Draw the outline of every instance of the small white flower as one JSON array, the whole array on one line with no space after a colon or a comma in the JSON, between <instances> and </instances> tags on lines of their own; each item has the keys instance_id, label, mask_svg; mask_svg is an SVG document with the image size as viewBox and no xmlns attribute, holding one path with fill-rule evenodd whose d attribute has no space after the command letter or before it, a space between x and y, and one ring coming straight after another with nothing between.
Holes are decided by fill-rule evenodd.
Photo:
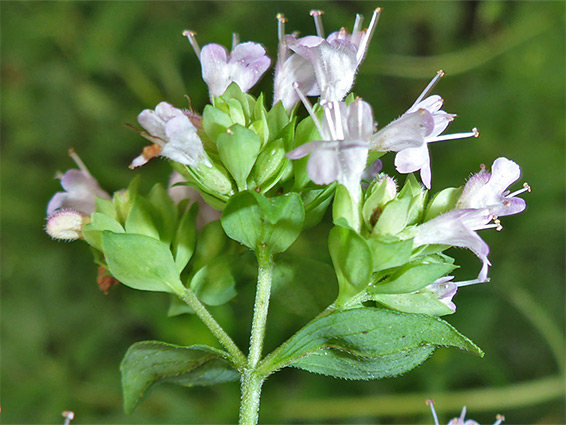
<instances>
[{"instance_id":1,"label":"small white flower","mask_svg":"<svg viewBox=\"0 0 566 425\"><path fill-rule=\"evenodd\" d=\"M457 204L457 208L488 208L495 215L500 217L519 213L525 210L526 206L526 202L516 196L526 191L530 191L530 187L525 183L522 189L512 193L506 189L520 178L521 172L519 165L503 156L494 161L491 174L483 165L481 171L470 178L466 184L462 194Z\"/></svg>"},{"instance_id":2,"label":"small white flower","mask_svg":"<svg viewBox=\"0 0 566 425\"><path fill-rule=\"evenodd\" d=\"M395 159L396 170L403 174L407 174L420 170L421 180L427 188L431 189L431 177L430 158L427 144L434 142L472 137L479 137L479 132L474 128L471 132L445 135L440 136L455 116L442 110L443 100L437 94L425 98L444 74L440 70L410 108L399 118L377 132L372 139L371 148L379 152L392 151L398 152Z\"/></svg>"},{"instance_id":3,"label":"small white flower","mask_svg":"<svg viewBox=\"0 0 566 425\"><path fill-rule=\"evenodd\" d=\"M132 161L130 168L135 168L143 165L156 156L162 156L185 165L197 167L201 162L210 167L211 163L206 154L201 140L197 133L197 130L185 112L165 102L160 102L154 110L145 109L138 116L138 122L149 133L140 134L154 144L146 147L141 154Z\"/></svg>"},{"instance_id":4,"label":"small white flower","mask_svg":"<svg viewBox=\"0 0 566 425\"><path fill-rule=\"evenodd\" d=\"M464 406L459 417L451 419L448 423L448 425L479 425L479 423L475 421L470 419L466 420L465 418L466 414L466 406ZM434 401L430 399L425 402L430 406L434 422L435 425L439 425L439 421L434 406ZM496 415L496 420L492 425L500 425L505 419L503 415Z\"/></svg>"},{"instance_id":5,"label":"small white flower","mask_svg":"<svg viewBox=\"0 0 566 425\"><path fill-rule=\"evenodd\" d=\"M50 216L58 210L75 210L84 215L89 216L95 211L95 201L96 197L110 199L109 194L102 189L96 180L90 173L85 165L75 152L70 149L69 154L79 168L67 170L64 174L58 176L61 182L64 192L57 192L50 200L47 207L47 215Z\"/></svg>"},{"instance_id":6,"label":"small white flower","mask_svg":"<svg viewBox=\"0 0 566 425\"><path fill-rule=\"evenodd\" d=\"M194 32L187 30L182 33L188 38L201 63L202 76L209 89L210 96L221 96L232 82L236 82L243 92L247 92L255 85L270 66L271 60L266 54L265 48L258 43L252 42L239 43L238 36L234 34L232 49L231 53L223 46L213 43L205 45L201 51L196 41Z\"/></svg>"},{"instance_id":7,"label":"small white flower","mask_svg":"<svg viewBox=\"0 0 566 425\"><path fill-rule=\"evenodd\" d=\"M367 103L359 99L348 105L342 102L330 102L324 105L324 119L321 125L304 95L300 94L320 133L321 140L312 141L298 147L286 155L291 159L298 159L310 154L307 166L308 173L312 181L318 184L329 184L336 181L347 188L355 202L359 201L360 193L360 180L366 165L369 146L367 140L371 137L373 130L373 118L371 106Z\"/></svg>"}]
</instances>

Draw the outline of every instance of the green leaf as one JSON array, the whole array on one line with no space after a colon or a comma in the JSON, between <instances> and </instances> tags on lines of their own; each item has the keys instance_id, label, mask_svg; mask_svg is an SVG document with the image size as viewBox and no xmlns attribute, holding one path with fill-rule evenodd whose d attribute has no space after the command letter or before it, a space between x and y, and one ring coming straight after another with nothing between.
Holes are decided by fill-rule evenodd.
<instances>
[{"instance_id":1,"label":"green leaf","mask_svg":"<svg viewBox=\"0 0 566 425\"><path fill-rule=\"evenodd\" d=\"M431 261L431 257L427 257L417 263L406 265L394 273L383 283L376 284L370 288L369 292L373 294L397 294L410 293L422 289L457 268L453 264L444 262L435 262Z\"/></svg>"},{"instance_id":2,"label":"green leaf","mask_svg":"<svg viewBox=\"0 0 566 425\"><path fill-rule=\"evenodd\" d=\"M463 191L462 187L458 188L447 188L436 194L427 206L424 218L424 221L427 221L437 216L447 212L455 208L458 201Z\"/></svg>"},{"instance_id":3,"label":"green leaf","mask_svg":"<svg viewBox=\"0 0 566 425\"><path fill-rule=\"evenodd\" d=\"M272 141L280 138L280 132L286 127L290 120L284 107L281 101L279 101L268 111L266 119L269 131L269 140Z\"/></svg>"},{"instance_id":4,"label":"green leaf","mask_svg":"<svg viewBox=\"0 0 566 425\"><path fill-rule=\"evenodd\" d=\"M223 230L220 221L216 220L205 225L198 234L197 243L193 261L193 267L197 270L203 267L215 258L228 251L233 243L226 235Z\"/></svg>"},{"instance_id":5,"label":"green leaf","mask_svg":"<svg viewBox=\"0 0 566 425\"><path fill-rule=\"evenodd\" d=\"M232 120L228 114L216 108L211 105L206 105L204 109L203 114L202 124L205 131L209 138L215 143L219 135L226 132L226 129L230 128L234 124Z\"/></svg>"},{"instance_id":6,"label":"green leaf","mask_svg":"<svg viewBox=\"0 0 566 425\"><path fill-rule=\"evenodd\" d=\"M311 322L289 339L273 357L268 359L262 367L271 371L290 366L345 379L374 379L393 376L406 372L426 360L436 347L456 347L482 356L483 352L472 342L446 322L430 316L400 313L385 309L369 307L348 310L335 312Z\"/></svg>"},{"instance_id":7,"label":"green leaf","mask_svg":"<svg viewBox=\"0 0 566 425\"><path fill-rule=\"evenodd\" d=\"M117 233L125 233L125 230L117 220L109 216L99 212L96 212L91 215L91 222L83 227L82 232L87 243L98 250L102 251L102 231L108 230Z\"/></svg>"},{"instance_id":8,"label":"green leaf","mask_svg":"<svg viewBox=\"0 0 566 425\"><path fill-rule=\"evenodd\" d=\"M117 212L115 207L112 201L111 200L98 197L95 197L96 212L98 212L104 214L117 220Z\"/></svg>"},{"instance_id":9,"label":"green leaf","mask_svg":"<svg viewBox=\"0 0 566 425\"><path fill-rule=\"evenodd\" d=\"M402 231L407 226L409 218L409 212L413 198L406 197L400 198L391 201L384 206L383 210L372 231L372 235L394 235Z\"/></svg>"},{"instance_id":10,"label":"green leaf","mask_svg":"<svg viewBox=\"0 0 566 425\"><path fill-rule=\"evenodd\" d=\"M175 294L186 291L180 280L178 272L172 255L166 244L156 239L147 236L135 234L123 234L104 231L102 237L102 246L109 269L113 276L125 285L137 290L166 292Z\"/></svg>"},{"instance_id":11,"label":"green leaf","mask_svg":"<svg viewBox=\"0 0 566 425\"><path fill-rule=\"evenodd\" d=\"M262 245L266 245L271 253L283 252L296 240L302 229L304 218L304 209L300 195L292 193L269 199L253 191L246 191L233 196L227 204L223 212L221 222L226 234L231 238L245 245L255 251Z\"/></svg>"},{"instance_id":12,"label":"green leaf","mask_svg":"<svg viewBox=\"0 0 566 425\"><path fill-rule=\"evenodd\" d=\"M181 273L191 259L195 249L197 235L196 232L196 217L198 213L198 202L194 202L190 209L185 212L180 220L172 246L172 250L178 273Z\"/></svg>"},{"instance_id":13,"label":"green leaf","mask_svg":"<svg viewBox=\"0 0 566 425\"><path fill-rule=\"evenodd\" d=\"M152 205L148 201L148 200L138 195L135 199L126 219L125 226L126 233L145 235L156 239L160 239L160 235L155 223L156 221L154 218L157 214Z\"/></svg>"},{"instance_id":14,"label":"green leaf","mask_svg":"<svg viewBox=\"0 0 566 425\"><path fill-rule=\"evenodd\" d=\"M235 180L240 190L247 189L246 181L258 156L261 146L261 142L258 136L254 132L239 125L234 125L228 130L217 137L217 146L221 160Z\"/></svg>"},{"instance_id":15,"label":"green leaf","mask_svg":"<svg viewBox=\"0 0 566 425\"><path fill-rule=\"evenodd\" d=\"M338 303L342 302L363 290L369 285L373 268L372 261L372 254L366 240L353 230L345 227L336 226L330 231L329 238L329 249L333 264L337 275L339 286L339 294Z\"/></svg>"},{"instance_id":16,"label":"green leaf","mask_svg":"<svg viewBox=\"0 0 566 425\"><path fill-rule=\"evenodd\" d=\"M389 308L406 313L417 313L435 316L440 316L454 313L454 311L438 299L436 295L427 289L424 289L418 292L409 294L376 294L372 296L372 299Z\"/></svg>"},{"instance_id":17,"label":"green leaf","mask_svg":"<svg viewBox=\"0 0 566 425\"><path fill-rule=\"evenodd\" d=\"M239 256L232 254L217 257L196 272L190 283L190 287L201 301L208 305L215 306L224 304L233 298L238 294L235 289L236 283L235 273L239 259Z\"/></svg>"},{"instance_id":18,"label":"green leaf","mask_svg":"<svg viewBox=\"0 0 566 425\"><path fill-rule=\"evenodd\" d=\"M399 240L395 238L369 238L367 241L373 255L373 271L375 272L401 266L407 263L411 257L413 241L412 239L406 240Z\"/></svg>"},{"instance_id":19,"label":"green leaf","mask_svg":"<svg viewBox=\"0 0 566 425\"><path fill-rule=\"evenodd\" d=\"M286 148L288 152L301 145L314 140L320 140L320 136L312 118L309 116L302 120L297 126L295 138L290 140L289 144ZM295 181L294 187L296 190L301 189L310 181L306 166L307 166L308 156L300 159L292 161L294 173Z\"/></svg>"},{"instance_id":20,"label":"green leaf","mask_svg":"<svg viewBox=\"0 0 566 425\"><path fill-rule=\"evenodd\" d=\"M147 197L147 198L158 217L156 224L161 240L167 243L171 242L177 229L177 210L174 202L169 195L167 191L161 184L157 183L153 187Z\"/></svg>"},{"instance_id":21,"label":"green leaf","mask_svg":"<svg viewBox=\"0 0 566 425\"><path fill-rule=\"evenodd\" d=\"M172 383L188 387L210 385L238 380L239 374L225 358L226 353L208 346L198 346L182 347L156 341L144 341L132 345L126 353L120 367L122 378L122 386L124 401L124 408L127 413L131 413L147 394L149 389L155 384L166 383Z\"/></svg>"},{"instance_id":22,"label":"green leaf","mask_svg":"<svg viewBox=\"0 0 566 425\"><path fill-rule=\"evenodd\" d=\"M310 228L320 223L330 204L335 194L336 183L332 183L325 188L319 190L318 188L302 192L303 202L305 206L305 219L304 228Z\"/></svg>"}]
</instances>

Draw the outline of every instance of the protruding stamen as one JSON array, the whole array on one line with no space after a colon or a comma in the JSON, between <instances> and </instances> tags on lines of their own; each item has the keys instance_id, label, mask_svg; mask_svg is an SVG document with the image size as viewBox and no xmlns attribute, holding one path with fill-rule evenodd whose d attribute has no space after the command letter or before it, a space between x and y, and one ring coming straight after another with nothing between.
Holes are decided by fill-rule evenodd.
<instances>
[{"instance_id":1,"label":"protruding stamen","mask_svg":"<svg viewBox=\"0 0 566 425\"><path fill-rule=\"evenodd\" d=\"M232 50L234 50L237 45L240 44L240 40L239 35L238 33L233 33L232 36Z\"/></svg>"},{"instance_id":2,"label":"protruding stamen","mask_svg":"<svg viewBox=\"0 0 566 425\"><path fill-rule=\"evenodd\" d=\"M285 42L285 23L288 21L282 13L277 13L276 18L278 21L278 39L279 43L284 44Z\"/></svg>"},{"instance_id":3,"label":"protruding stamen","mask_svg":"<svg viewBox=\"0 0 566 425\"><path fill-rule=\"evenodd\" d=\"M332 140L338 140L336 129L334 125L333 118L331 112L334 103L330 102L323 107L324 113L330 134Z\"/></svg>"},{"instance_id":4,"label":"protruding stamen","mask_svg":"<svg viewBox=\"0 0 566 425\"><path fill-rule=\"evenodd\" d=\"M314 111L310 102L302 92L299 87L301 85L297 82L294 82L292 85L303 104L305 108L313 120L314 123L318 130L321 137L323 137L324 133L320 122Z\"/></svg>"},{"instance_id":5,"label":"protruding stamen","mask_svg":"<svg viewBox=\"0 0 566 425\"><path fill-rule=\"evenodd\" d=\"M335 126L337 139L335 140L344 140L344 131L343 129L341 115L338 103L339 102L335 101L332 103L333 105L335 120Z\"/></svg>"},{"instance_id":6,"label":"protruding stamen","mask_svg":"<svg viewBox=\"0 0 566 425\"><path fill-rule=\"evenodd\" d=\"M200 62L200 48L197 41L195 36L196 32L190 30L186 30L183 32L183 36L187 37L196 55Z\"/></svg>"},{"instance_id":7,"label":"protruding stamen","mask_svg":"<svg viewBox=\"0 0 566 425\"><path fill-rule=\"evenodd\" d=\"M448 140L453 140L473 137L476 138L480 136L480 134L477 128L473 128L471 132L457 133L438 136L426 141L429 143Z\"/></svg>"},{"instance_id":8,"label":"protruding stamen","mask_svg":"<svg viewBox=\"0 0 566 425\"><path fill-rule=\"evenodd\" d=\"M62 415L65 419L63 425L69 425L74 418L75 416L74 412L70 411L64 411L63 410Z\"/></svg>"},{"instance_id":9,"label":"protruding stamen","mask_svg":"<svg viewBox=\"0 0 566 425\"><path fill-rule=\"evenodd\" d=\"M84 163L76 153L72 147L68 152L69 155L73 160L77 166L82 172L91 177L93 177L92 176Z\"/></svg>"},{"instance_id":10,"label":"protruding stamen","mask_svg":"<svg viewBox=\"0 0 566 425\"><path fill-rule=\"evenodd\" d=\"M362 38L356 56L356 58L359 65L364 58L370 42L373 35L378 21L382 10L382 8L376 8L373 13L372 17L365 34Z\"/></svg>"},{"instance_id":11,"label":"protruding stamen","mask_svg":"<svg viewBox=\"0 0 566 425\"><path fill-rule=\"evenodd\" d=\"M445 76L445 75L444 71L440 70L439 70L435 76L429 83L422 92L414 103L412 107L413 107L422 101L432 90L436 85L440 79L441 78Z\"/></svg>"},{"instance_id":12,"label":"protruding stamen","mask_svg":"<svg viewBox=\"0 0 566 425\"><path fill-rule=\"evenodd\" d=\"M322 38L325 38L322 20L321 16L325 13L324 12L320 10L311 10L310 15L313 17L315 24L317 35Z\"/></svg>"},{"instance_id":13,"label":"protruding stamen","mask_svg":"<svg viewBox=\"0 0 566 425\"><path fill-rule=\"evenodd\" d=\"M352 34L356 34L354 33L361 31L363 20L363 16L359 14L356 14L356 17L352 32Z\"/></svg>"},{"instance_id":14,"label":"protruding stamen","mask_svg":"<svg viewBox=\"0 0 566 425\"><path fill-rule=\"evenodd\" d=\"M531 192L532 190L529 184L525 182L524 184L523 182L523 189L518 190L505 196L507 198L511 198L516 196L522 193L527 192Z\"/></svg>"},{"instance_id":15,"label":"protruding stamen","mask_svg":"<svg viewBox=\"0 0 566 425\"><path fill-rule=\"evenodd\" d=\"M457 287L468 286L476 284L484 283L489 282L490 279L489 278L486 280L481 280L477 279L464 281L457 282L453 282Z\"/></svg>"},{"instance_id":16,"label":"protruding stamen","mask_svg":"<svg viewBox=\"0 0 566 425\"><path fill-rule=\"evenodd\" d=\"M505 417L503 415L497 414L496 417L496 423L495 421L493 425L500 425L504 420L505 422Z\"/></svg>"},{"instance_id":17,"label":"protruding stamen","mask_svg":"<svg viewBox=\"0 0 566 425\"><path fill-rule=\"evenodd\" d=\"M437 414L434 407L434 400L430 399L428 399L427 401L426 399L426 404L430 406L434 422L435 425L439 425L439 422Z\"/></svg>"}]
</instances>

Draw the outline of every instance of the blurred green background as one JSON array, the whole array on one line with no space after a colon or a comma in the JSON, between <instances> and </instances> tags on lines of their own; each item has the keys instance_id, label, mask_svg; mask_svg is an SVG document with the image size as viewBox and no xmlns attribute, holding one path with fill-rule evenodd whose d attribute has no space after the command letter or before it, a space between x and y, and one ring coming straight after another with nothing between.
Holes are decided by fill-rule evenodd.
<instances>
[{"instance_id":1,"label":"blurred green background","mask_svg":"<svg viewBox=\"0 0 566 425\"><path fill-rule=\"evenodd\" d=\"M509 424L556 424L565 422L564 387L564 292L565 2L181 2L1 2L2 268L1 423L62 423L61 410L75 410L78 423L235 423L240 393L237 383L205 388L158 387L132 415L123 414L118 366L127 347L138 340L157 339L179 344L215 343L194 317L167 318L168 296L117 287L106 296L96 288L96 271L86 244L53 242L43 231L46 203L60 187L53 174L74 166L65 152L73 146L105 189L112 191L125 187L133 175L143 174L143 186L148 189L156 180L166 182L170 169L164 161L156 161L134 172L126 167L145 142L122 123L135 123L138 112L165 100L181 107L189 94L197 111L209 100L198 61L181 31L194 29L201 45L212 42L229 45L232 31L238 31L242 39L262 42L273 58L276 52L276 12L283 12L289 18L288 31L315 32L308 10L323 8L326 32L352 26L356 11L368 17L377 5L385 8L353 91L373 104L375 117L382 126L405 111L439 68L448 73L435 91L445 98L445 110L459 114L449 132L467 131L476 126L482 133L481 138L432 145L433 191L462 184L471 173L502 155L518 162L534 193L523 195L529 205L526 213L503 220L504 230L481 233L491 246L491 283L462 289L455 299L459 311L446 319L486 351L484 360L461 352L441 349L420 368L400 378L367 382L345 382L288 369L271 377L264 386L260 419L265 423L433 423L424 400L434 395L444 423L466 403L471 418L491 424L497 412L505 415ZM274 303L270 313L267 348L271 349L306 321ZM242 326L230 304L212 311L242 347L247 345L249 320ZM473 277L481 265L470 252L455 251L464 279ZM252 93L271 92L269 74ZM252 288L245 288L239 299L252 299Z\"/></svg>"}]
</instances>

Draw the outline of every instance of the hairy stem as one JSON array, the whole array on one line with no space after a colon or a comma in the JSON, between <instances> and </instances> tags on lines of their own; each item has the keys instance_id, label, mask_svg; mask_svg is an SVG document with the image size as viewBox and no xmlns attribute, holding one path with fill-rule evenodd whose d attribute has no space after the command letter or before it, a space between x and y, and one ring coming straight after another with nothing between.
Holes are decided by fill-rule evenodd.
<instances>
[{"instance_id":1,"label":"hairy stem","mask_svg":"<svg viewBox=\"0 0 566 425\"><path fill-rule=\"evenodd\" d=\"M232 339L213 317L191 289L185 287L185 290L176 294L179 298L189 306L203 322L208 327L211 332L225 348L231 356L234 364L240 370L244 368L246 364L246 358L239 348L237 346Z\"/></svg>"},{"instance_id":2,"label":"hairy stem","mask_svg":"<svg viewBox=\"0 0 566 425\"><path fill-rule=\"evenodd\" d=\"M272 257L266 246L260 246L256 252L258 263L258 276L250 342L250 347L248 356L247 365L242 375L241 382L241 390L242 394L240 410L240 424L256 424L258 420L259 403L261 391L261 387L266 376L257 372L257 366L261 358L265 334L269 304L273 273L273 262Z\"/></svg>"}]
</instances>

